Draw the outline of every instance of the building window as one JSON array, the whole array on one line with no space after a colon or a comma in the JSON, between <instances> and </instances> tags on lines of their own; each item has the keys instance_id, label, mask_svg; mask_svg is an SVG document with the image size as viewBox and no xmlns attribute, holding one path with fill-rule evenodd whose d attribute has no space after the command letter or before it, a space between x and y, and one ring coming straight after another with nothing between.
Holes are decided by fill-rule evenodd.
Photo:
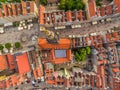
<instances>
[{"instance_id":1,"label":"building window","mask_svg":"<svg viewBox=\"0 0 120 90\"><path fill-rule=\"evenodd\" d=\"M65 58L66 56L66 50L55 50L55 57L58 58Z\"/></svg>"}]
</instances>

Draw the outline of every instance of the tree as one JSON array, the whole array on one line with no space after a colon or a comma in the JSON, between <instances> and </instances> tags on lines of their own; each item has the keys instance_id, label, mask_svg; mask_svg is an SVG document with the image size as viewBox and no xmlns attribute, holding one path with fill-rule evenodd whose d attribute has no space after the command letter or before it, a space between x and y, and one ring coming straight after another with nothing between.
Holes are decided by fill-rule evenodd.
<instances>
[{"instance_id":1,"label":"tree","mask_svg":"<svg viewBox=\"0 0 120 90\"><path fill-rule=\"evenodd\" d=\"M101 2L100 4L101 0L96 0L96 4L97 6L101 6Z\"/></svg>"},{"instance_id":2,"label":"tree","mask_svg":"<svg viewBox=\"0 0 120 90\"><path fill-rule=\"evenodd\" d=\"M90 47L83 47L85 48L81 48L75 52L75 58L77 62L85 61L88 53L89 55L91 52L91 51Z\"/></svg>"},{"instance_id":3,"label":"tree","mask_svg":"<svg viewBox=\"0 0 120 90\"><path fill-rule=\"evenodd\" d=\"M21 46L20 42L15 42L15 48L17 48L17 49L21 47Z\"/></svg>"},{"instance_id":4,"label":"tree","mask_svg":"<svg viewBox=\"0 0 120 90\"><path fill-rule=\"evenodd\" d=\"M74 1L72 0L66 0L65 7L66 5L65 9L66 7L66 10L73 10L74 6L73 8L74 4Z\"/></svg>"},{"instance_id":5,"label":"tree","mask_svg":"<svg viewBox=\"0 0 120 90\"><path fill-rule=\"evenodd\" d=\"M21 0L0 0L0 8L2 8L2 3L10 3L17 2L21 2ZM26 0L22 0L24 1Z\"/></svg>"},{"instance_id":6,"label":"tree","mask_svg":"<svg viewBox=\"0 0 120 90\"><path fill-rule=\"evenodd\" d=\"M43 5L47 5L47 0L40 0L40 3Z\"/></svg>"},{"instance_id":7,"label":"tree","mask_svg":"<svg viewBox=\"0 0 120 90\"><path fill-rule=\"evenodd\" d=\"M77 62L80 62L81 60L81 58L77 50L75 53L75 58Z\"/></svg>"},{"instance_id":8,"label":"tree","mask_svg":"<svg viewBox=\"0 0 120 90\"><path fill-rule=\"evenodd\" d=\"M80 10L80 9L84 10L85 8L85 4L81 1L83 0L60 0L60 2L59 9L62 10L66 10L64 11L71 10L76 10L74 9Z\"/></svg>"},{"instance_id":9,"label":"tree","mask_svg":"<svg viewBox=\"0 0 120 90\"><path fill-rule=\"evenodd\" d=\"M66 7L65 3L66 5L66 0L60 0L59 10L60 8L62 10L66 8Z\"/></svg>"},{"instance_id":10,"label":"tree","mask_svg":"<svg viewBox=\"0 0 120 90\"><path fill-rule=\"evenodd\" d=\"M81 48L80 50L80 54L81 60L82 61L86 60L86 54L87 56L86 49L85 48Z\"/></svg>"},{"instance_id":11,"label":"tree","mask_svg":"<svg viewBox=\"0 0 120 90\"><path fill-rule=\"evenodd\" d=\"M89 54L91 53L91 51L90 47L87 46L86 49L86 53Z\"/></svg>"},{"instance_id":12,"label":"tree","mask_svg":"<svg viewBox=\"0 0 120 90\"><path fill-rule=\"evenodd\" d=\"M1 43L0 45L0 49L1 51L5 48L4 47Z\"/></svg>"},{"instance_id":13,"label":"tree","mask_svg":"<svg viewBox=\"0 0 120 90\"><path fill-rule=\"evenodd\" d=\"M85 61L86 59L86 54L80 54L81 60L81 61Z\"/></svg>"},{"instance_id":14,"label":"tree","mask_svg":"<svg viewBox=\"0 0 120 90\"><path fill-rule=\"evenodd\" d=\"M83 0L75 0L74 3L75 7L74 8L78 10L82 9L83 11L85 8L85 4L81 1Z\"/></svg>"},{"instance_id":15,"label":"tree","mask_svg":"<svg viewBox=\"0 0 120 90\"><path fill-rule=\"evenodd\" d=\"M11 43L6 43L5 45L5 49L6 47L9 51L12 46Z\"/></svg>"}]
</instances>

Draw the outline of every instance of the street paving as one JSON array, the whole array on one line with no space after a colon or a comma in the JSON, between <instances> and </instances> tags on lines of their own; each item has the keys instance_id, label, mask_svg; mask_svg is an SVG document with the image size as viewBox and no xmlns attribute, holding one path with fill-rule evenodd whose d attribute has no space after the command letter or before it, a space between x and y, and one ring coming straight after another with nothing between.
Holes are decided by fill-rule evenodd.
<instances>
[{"instance_id":1,"label":"street paving","mask_svg":"<svg viewBox=\"0 0 120 90\"><path fill-rule=\"evenodd\" d=\"M110 30L117 26L120 26L120 17L115 17L117 18L112 18L114 19L110 22L106 22L100 23L96 25L93 25L89 23L82 24L84 25L80 28L72 29L55 30L53 31L58 32L59 32L61 38L69 37L67 36L70 35L81 35L81 36L85 35L89 35L91 33L96 33L94 32L98 33L96 32L102 32Z\"/></svg>"},{"instance_id":2,"label":"street paving","mask_svg":"<svg viewBox=\"0 0 120 90\"><path fill-rule=\"evenodd\" d=\"M31 36L38 33L38 25L36 24L33 26L35 27L29 30L23 30L19 31L16 27L12 27L5 29L5 33L1 34L0 35L0 43L3 44L7 43L8 42L12 43L16 41L20 41L22 37L23 36L29 37L28 38L28 42L29 41L31 40Z\"/></svg>"},{"instance_id":3,"label":"street paving","mask_svg":"<svg viewBox=\"0 0 120 90\"><path fill-rule=\"evenodd\" d=\"M69 88L65 88L64 86L56 86L48 84L44 82L37 83L37 81L35 86L36 87L32 86L32 83L26 84L20 84L22 85L18 86L18 89L14 89L17 87L12 87L9 89L7 90L90 90L88 89L92 87L87 86L80 87L76 87L74 86L73 88L73 86ZM100 90L100 89L93 87L92 86L93 90ZM110 89L105 89L108 90Z\"/></svg>"}]
</instances>

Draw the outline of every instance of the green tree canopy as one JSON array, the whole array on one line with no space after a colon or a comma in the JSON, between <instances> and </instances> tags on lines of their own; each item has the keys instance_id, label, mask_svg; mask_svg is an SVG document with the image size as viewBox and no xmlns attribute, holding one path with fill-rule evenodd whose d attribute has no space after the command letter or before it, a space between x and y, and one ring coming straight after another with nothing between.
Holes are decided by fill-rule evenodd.
<instances>
[{"instance_id":1,"label":"green tree canopy","mask_svg":"<svg viewBox=\"0 0 120 90\"><path fill-rule=\"evenodd\" d=\"M0 3L6 3L9 2L7 3L17 2L21 2L21 0L0 0ZM27 0L22 0L25 1Z\"/></svg>"},{"instance_id":2,"label":"green tree canopy","mask_svg":"<svg viewBox=\"0 0 120 90\"><path fill-rule=\"evenodd\" d=\"M39 0L42 5L47 5L47 0Z\"/></svg>"},{"instance_id":3,"label":"green tree canopy","mask_svg":"<svg viewBox=\"0 0 120 90\"><path fill-rule=\"evenodd\" d=\"M2 7L2 3L10 3L17 2L21 2L21 0L0 0L0 9ZM31 0L28 0L29 2ZM25 0L22 1L27 1Z\"/></svg>"},{"instance_id":4,"label":"green tree canopy","mask_svg":"<svg viewBox=\"0 0 120 90\"><path fill-rule=\"evenodd\" d=\"M6 43L5 45L5 49L6 47L9 51L12 46L11 43Z\"/></svg>"},{"instance_id":5,"label":"green tree canopy","mask_svg":"<svg viewBox=\"0 0 120 90\"><path fill-rule=\"evenodd\" d=\"M78 51L76 51L75 54L75 58L77 62L80 62L81 60L81 58Z\"/></svg>"},{"instance_id":6,"label":"green tree canopy","mask_svg":"<svg viewBox=\"0 0 120 90\"><path fill-rule=\"evenodd\" d=\"M0 45L0 50L3 50L4 48L4 47L1 43Z\"/></svg>"},{"instance_id":7,"label":"green tree canopy","mask_svg":"<svg viewBox=\"0 0 120 90\"><path fill-rule=\"evenodd\" d=\"M60 2L59 9L67 11L68 10L76 10L74 9L80 10L80 9L84 10L85 8L85 4L81 1L83 0L60 0Z\"/></svg>"},{"instance_id":8,"label":"green tree canopy","mask_svg":"<svg viewBox=\"0 0 120 90\"><path fill-rule=\"evenodd\" d=\"M91 52L91 50L89 46L87 46L86 49L87 54L90 54Z\"/></svg>"},{"instance_id":9,"label":"green tree canopy","mask_svg":"<svg viewBox=\"0 0 120 90\"><path fill-rule=\"evenodd\" d=\"M20 42L15 42L15 48L17 48L17 49L21 47L21 46Z\"/></svg>"},{"instance_id":10,"label":"green tree canopy","mask_svg":"<svg viewBox=\"0 0 120 90\"><path fill-rule=\"evenodd\" d=\"M84 61L86 60L87 55L91 53L91 51L90 47L83 47L85 48L81 48L76 51L75 52L75 58L77 62Z\"/></svg>"},{"instance_id":11,"label":"green tree canopy","mask_svg":"<svg viewBox=\"0 0 120 90\"><path fill-rule=\"evenodd\" d=\"M97 6L101 6L101 3L99 3L103 0L96 0L96 4Z\"/></svg>"}]
</instances>

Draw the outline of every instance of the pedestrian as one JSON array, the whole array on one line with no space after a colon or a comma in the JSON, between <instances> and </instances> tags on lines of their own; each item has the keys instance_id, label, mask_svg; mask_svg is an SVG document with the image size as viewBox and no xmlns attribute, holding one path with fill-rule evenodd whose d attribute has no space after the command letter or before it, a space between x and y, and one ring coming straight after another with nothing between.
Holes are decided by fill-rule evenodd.
<instances>
[{"instance_id":1,"label":"pedestrian","mask_svg":"<svg viewBox=\"0 0 120 90\"><path fill-rule=\"evenodd\" d=\"M33 79L32 84L35 88L35 83Z\"/></svg>"},{"instance_id":2,"label":"pedestrian","mask_svg":"<svg viewBox=\"0 0 120 90\"><path fill-rule=\"evenodd\" d=\"M38 79L38 83L42 82L40 81L42 80Z\"/></svg>"},{"instance_id":3,"label":"pedestrian","mask_svg":"<svg viewBox=\"0 0 120 90\"><path fill-rule=\"evenodd\" d=\"M27 83L30 83L30 79L29 80L28 78Z\"/></svg>"},{"instance_id":4,"label":"pedestrian","mask_svg":"<svg viewBox=\"0 0 120 90\"><path fill-rule=\"evenodd\" d=\"M34 81L35 82L36 82L35 78Z\"/></svg>"}]
</instances>

